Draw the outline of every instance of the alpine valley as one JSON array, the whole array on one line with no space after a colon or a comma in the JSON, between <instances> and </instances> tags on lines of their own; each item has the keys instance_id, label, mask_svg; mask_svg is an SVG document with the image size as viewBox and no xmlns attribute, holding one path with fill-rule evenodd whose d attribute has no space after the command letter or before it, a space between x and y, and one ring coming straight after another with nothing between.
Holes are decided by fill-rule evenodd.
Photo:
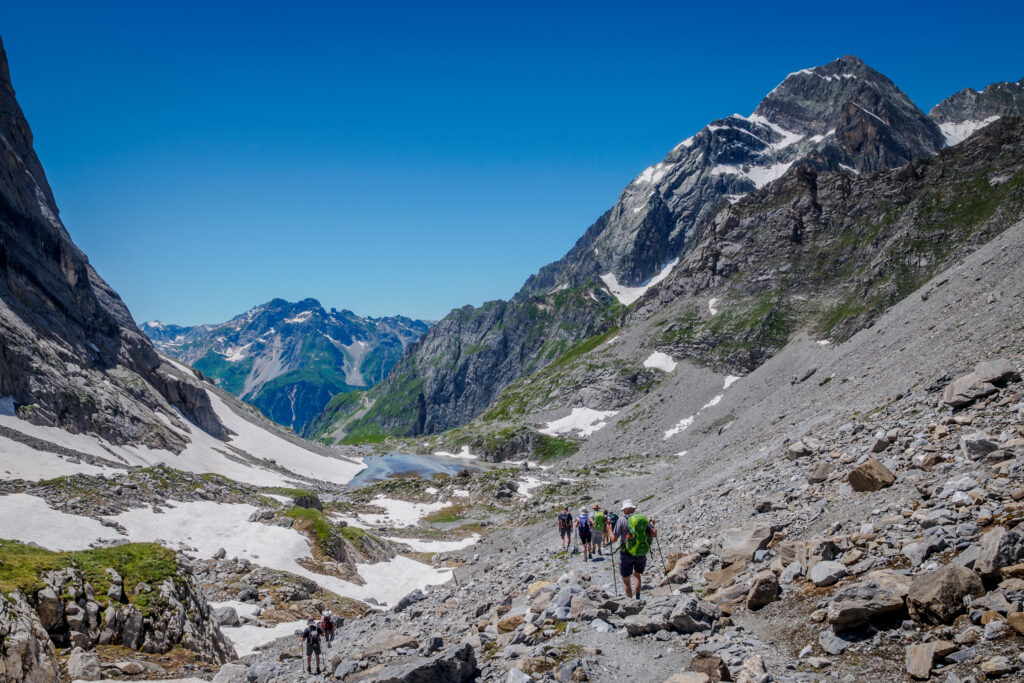
<instances>
[{"instance_id":1,"label":"alpine valley","mask_svg":"<svg viewBox=\"0 0 1024 683\"><path fill-rule=\"evenodd\" d=\"M320 414L334 397L341 399L345 393L370 388L385 378L407 346L421 337L430 328L428 323L403 317L361 318L348 310L326 312L316 299L308 299L295 303L275 299L221 324L184 327L155 321L143 323L140 328L152 341L159 352L191 366L213 380L216 385L258 408L269 418L300 433Z\"/></svg>"},{"instance_id":2,"label":"alpine valley","mask_svg":"<svg viewBox=\"0 0 1024 683\"><path fill-rule=\"evenodd\" d=\"M456 309L436 324L397 317L374 319L322 307L316 299L267 302L225 323L188 327L136 320L70 237L43 169L0 49L0 682L49 683L106 680L239 683L616 682L640 678L657 683L1024 680L1024 80L957 92L925 114L884 75L852 56L790 74L750 113L713 120L640 174L562 259L539 269L512 298ZM617 547L586 548L591 514L633 509ZM333 613L336 638L322 641L315 671L298 637L309 622ZM642 553L648 539L641 594L627 596L616 549ZM569 508L584 534L560 535L555 514Z\"/></svg>"}]
</instances>

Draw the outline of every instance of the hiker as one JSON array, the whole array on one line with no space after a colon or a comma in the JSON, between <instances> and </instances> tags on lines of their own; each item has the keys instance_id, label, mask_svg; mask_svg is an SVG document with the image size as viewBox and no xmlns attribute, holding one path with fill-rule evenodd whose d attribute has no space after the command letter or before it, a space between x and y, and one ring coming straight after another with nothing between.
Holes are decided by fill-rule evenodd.
<instances>
[{"instance_id":1,"label":"hiker","mask_svg":"<svg viewBox=\"0 0 1024 683\"><path fill-rule=\"evenodd\" d=\"M635 596L639 600L641 595L642 575L646 567L647 555L651 546L651 539L658 535L653 521L641 514L635 514L636 506L632 501L627 499L622 504L623 515L619 518L612 532L612 540L620 542L620 572L625 588L625 592L628 597L633 597L634 591L630 581L631 575L635 584Z\"/></svg>"},{"instance_id":2,"label":"hiker","mask_svg":"<svg viewBox=\"0 0 1024 683\"><path fill-rule=\"evenodd\" d=\"M315 652L317 665L316 674L320 675L320 662L321 648L320 643L321 629L311 617L307 622L307 626L300 636L301 640L305 643L306 661L307 665L306 669L307 673L311 673L311 655Z\"/></svg>"},{"instance_id":3,"label":"hiker","mask_svg":"<svg viewBox=\"0 0 1024 683\"><path fill-rule=\"evenodd\" d=\"M613 540L612 533L617 523L619 518L618 514L613 511L606 510L604 511L606 524L605 544L611 547ZM611 553L614 554L614 549Z\"/></svg>"},{"instance_id":4,"label":"hiker","mask_svg":"<svg viewBox=\"0 0 1024 683\"><path fill-rule=\"evenodd\" d=\"M593 507L594 512L591 514L592 526L592 547L598 555L602 555L602 545L604 540L605 526L605 520L604 513L600 510L600 505L595 503Z\"/></svg>"},{"instance_id":5,"label":"hiker","mask_svg":"<svg viewBox=\"0 0 1024 683\"><path fill-rule=\"evenodd\" d=\"M611 532L618 517L613 513L606 509L603 511L604 525L602 532L602 541L603 545L608 546L612 553L611 549L612 539Z\"/></svg>"},{"instance_id":6,"label":"hiker","mask_svg":"<svg viewBox=\"0 0 1024 683\"><path fill-rule=\"evenodd\" d=\"M558 528L562 543L562 550L568 549L571 541L572 531L572 516L569 512L568 506L564 506L562 511L558 516Z\"/></svg>"},{"instance_id":7,"label":"hiker","mask_svg":"<svg viewBox=\"0 0 1024 683\"><path fill-rule=\"evenodd\" d=\"M584 560L588 561L592 554L592 548L591 544L592 540L592 524L587 509L584 507L580 509L580 514L576 521L576 525L583 552Z\"/></svg>"},{"instance_id":8,"label":"hiker","mask_svg":"<svg viewBox=\"0 0 1024 683\"><path fill-rule=\"evenodd\" d=\"M326 609L323 613L320 625L321 630L328 648L331 648L335 633L335 620L330 610Z\"/></svg>"}]
</instances>

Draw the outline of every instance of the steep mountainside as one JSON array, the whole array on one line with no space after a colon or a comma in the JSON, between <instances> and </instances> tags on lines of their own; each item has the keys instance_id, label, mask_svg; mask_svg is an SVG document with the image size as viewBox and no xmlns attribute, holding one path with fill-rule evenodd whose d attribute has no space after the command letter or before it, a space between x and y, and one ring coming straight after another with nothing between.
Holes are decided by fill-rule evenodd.
<instances>
[{"instance_id":1,"label":"steep mountainside","mask_svg":"<svg viewBox=\"0 0 1024 683\"><path fill-rule=\"evenodd\" d=\"M990 84L982 92L968 88L956 93L932 108L929 117L938 124L948 145L957 144L981 128L1004 116L1024 115L1024 78L1017 82L1006 82Z\"/></svg>"},{"instance_id":2,"label":"steep mountainside","mask_svg":"<svg viewBox=\"0 0 1024 683\"><path fill-rule=\"evenodd\" d=\"M663 161L646 170L625 189L617 204L592 225L564 258L539 270L510 302L490 302L480 309L464 308L450 314L405 355L390 378L360 404L348 403L319 421L335 425L329 433L347 433L349 439L378 438L381 433L406 434L434 433L453 427L482 412L513 381L552 362L574 344L611 328L623 308L632 305L673 271L720 212L794 168L864 175L936 154L945 144L941 130L890 81L855 57L844 57L827 65L792 73L766 97L749 117L736 115L713 122L675 147Z\"/></svg>"},{"instance_id":3,"label":"steep mountainside","mask_svg":"<svg viewBox=\"0 0 1024 683\"><path fill-rule=\"evenodd\" d=\"M408 345L421 337L429 328L428 323L403 317L361 318L348 310L326 312L316 299L307 299L294 303L275 299L221 324L184 327L154 322L142 323L141 328L160 351L201 371L223 389L258 407L271 419L300 433L336 394L369 388L384 379Z\"/></svg>"},{"instance_id":4,"label":"steep mountainside","mask_svg":"<svg viewBox=\"0 0 1024 683\"><path fill-rule=\"evenodd\" d=\"M85 255L76 247L62 223L44 171L32 147L32 134L15 97L4 51L0 49L0 229L0 414L13 414L36 425L54 426L73 432L93 432L116 444L143 444L150 447L180 451L187 443L174 428L186 429L177 411L219 439L227 434L204 392L160 368L161 361L147 338L139 332L122 300L95 272Z\"/></svg>"}]
</instances>

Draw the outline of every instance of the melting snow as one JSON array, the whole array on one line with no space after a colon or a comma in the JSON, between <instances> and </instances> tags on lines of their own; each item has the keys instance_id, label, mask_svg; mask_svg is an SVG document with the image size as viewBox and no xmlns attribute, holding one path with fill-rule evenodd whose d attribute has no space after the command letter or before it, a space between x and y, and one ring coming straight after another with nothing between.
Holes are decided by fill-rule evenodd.
<instances>
[{"instance_id":1,"label":"melting snow","mask_svg":"<svg viewBox=\"0 0 1024 683\"><path fill-rule=\"evenodd\" d=\"M443 451L438 451L434 453L434 455L459 459L474 460L478 459L478 456L471 453L469 445L463 445L461 449L458 453L454 453Z\"/></svg>"},{"instance_id":2,"label":"melting snow","mask_svg":"<svg viewBox=\"0 0 1024 683\"><path fill-rule=\"evenodd\" d=\"M297 631L302 632L305 622L301 620L293 622L283 622L270 627L263 627L252 625L244 625L237 627L222 627L223 634L232 642L239 657L243 657L256 652L258 647L283 637L294 636ZM186 679L190 681L198 679Z\"/></svg>"},{"instance_id":3,"label":"melting snow","mask_svg":"<svg viewBox=\"0 0 1024 683\"><path fill-rule=\"evenodd\" d=\"M237 347L231 347L224 352L225 361L230 362L239 362L243 360L247 357L246 350L252 345L250 343L243 346Z\"/></svg>"},{"instance_id":4,"label":"melting snow","mask_svg":"<svg viewBox=\"0 0 1024 683\"><path fill-rule=\"evenodd\" d=\"M396 528L415 526L422 519L431 513L446 508L447 504L442 502L428 503L416 503L394 499L390 499L380 495L373 499L372 504L383 508L387 511L382 514L359 514L360 520L372 525L383 524Z\"/></svg>"},{"instance_id":5,"label":"melting snow","mask_svg":"<svg viewBox=\"0 0 1024 683\"><path fill-rule=\"evenodd\" d=\"M713 316L717 314L718 312L716 305L719 300L718 298L711 298L708 303L709 312Z\"/></svg>"},{"instance_id":6,"label":"melting snow","mask_svg":"<svg viewBox=\"0 0 1024 683\"><path fill-rule=\"evenodd\" d=\"M415 552L429 552L433 553L444 552L449 552L462 549L475 544L481 536L474 534L466 538L455 541L446 541L393 537L386 537L386 540L407 545Z\"/></svg>"},{"instance_id":7,"label":"melting snow","mask_svg":"<svg viewBox=\"0 0 1024 683\"><path fill-rule=\"evenodd\" d=\"M827 340L819 340L816 342L818 345L825 346L830 344L830 340L825 339Z\"/></svg>"},{"instance_id":8,"label":"melting snow","mask_svg":"<svg viewBox=\"0 0 1024 683\"><path fill-rule=\"evenodd\" d=\"M789 162L772 164L771 166L751 166L745 171L736 166L719 164L712 168L710 173L713 175L738 175L749 179L759 189L782 176L789 169L793 162Z\"/></svg>"},{"instance_id":9,"label":"melting snow","mask_svg":"<svg viewBox=\"0 0 1024 683\"><path fill-rule=\"evenodd\" d=\"M950 122L938 124L948 146L953 146L958 144L978 130L982 129L1000 118L999 116L994 116L981 120L970 120L957 123Z\"/></svg>"},{"instance_id":10,"label":"melting snow","mask_svg":"<svg viewBox=\"0 0 1024 683\"><path fill-rule=\"evenodd\" d=\"M0 496L0 538L35 543L45 548L56 551L70 551L88 548L89 544L101 538L118 538L118 532L103 526L100 522L90 518L67 514L51 508L44 499L26 494L18 493Z\"/></svg>"},{"instance_id":11,"label":"melting snow","mask_svg":"<svg viewBox=\"0 0 1024 683\"><path fill-rule=\"evenodd\" d=\"M724 393L715 396L696 413L679 421L677 424L665 432L664 441L687 429L701 412L718 404L724 397ZM729 375L724 379L723 388L723 392L741 378L737 376ZM677 455L684 455L687 451L683 451Z\"/></svg>"},{"instance_id":12,"label":"melting snow","mask_svg":"<svg viewBox=\"0 0 1024 683\"><path fill-rule=\"evenodd\" d=\"M571 415L549 422L547 426L539 431L544 434L554 436L571 432L579 432L581 436L585 437L589 436L607 425L606 419L616 415L618 411L600 411L584 407L573 408Z\"/></svg>"},{"instance_id":13,"label":"melting snow","mask_svg":"<svg viewBox=\"0 0 1024 683\"><path fill-rule=\"evenodd\" d=\"M697 415L692 415L681 420L673 427L665 432L664 440L666 440L688 428L694 421Z\"/></svg>"},{"instance_id":14,"label":"melting snow","mask_svg":"<svg viewBox=\"0 0 1024 683\"><path fill-rule=\"evenodd\" d=\"M527 476L518 482L517 492L527 498L532 497L532 490L542 485L544 483L539 479L531 476Z\"/></svg>"},{"instance_id":15,"label":"melting snow","mask_svg":"<svg viewBox=\"0 0 1024 683\"><path fill-rule=\"evenodd\" d=\"M636 287L631 287L619 284L615 275L610 272L600 276L611 294L615 296L623 305L630 305L636 301L652 287L666 278L678 262L679 258L675 258L663 267L661 271L649 280Z\"/></svg>"},{"instance_id":16,"label":"melting snow","mask_svg":"<svg viewBox=\"0 0 1024 683\"><path fill-rule=\"evenodd\" d=\"M284 322L294 324L298 324L303 323L309 320L313 315L313 310L308 310L310 311L305 311L298 314L292 318L285 319Z\"/></svg>"},{"instance_id":17,"label":"melting snow","mask_svg":"<svg viewBox=\"0 0 1024 683\"><path fill-rule=\"evenodd\" d=\"M636 179L633 183L647 183L656 184L666 175L671 164L661 162L645 169Z\"/></svg>"},{"instance_id":18,"label":"melting snow","mask_svg":"<svg viewBox=\"0 0 1024 683\"><path fill-rule=\"evenodd\" d=\"M675 368L677 364L669 355L662 352L654 351L643 363L644 367L648 368L657 369L670 374Z\"/></svg>"}]
</instances>

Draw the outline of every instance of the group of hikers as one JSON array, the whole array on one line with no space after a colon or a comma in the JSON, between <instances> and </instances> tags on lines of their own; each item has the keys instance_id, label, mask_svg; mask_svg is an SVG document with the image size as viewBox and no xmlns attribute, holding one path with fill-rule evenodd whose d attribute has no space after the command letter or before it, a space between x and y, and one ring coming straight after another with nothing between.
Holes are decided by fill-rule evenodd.
<instances>
[{"instance_id":1,"label":"group of hikers","mask_svg":"<svg viewBox=\"0 0 1024 683\"><path fill-rule=\"evenodd\" d=\"M619 551L619 573L624 585L626 596L640 598L642 575L646 568L647 558L653 539L658 536L654 521L641 514L636 513L636 505L629 499L622 501L622 515L603 509L596 502L591 510L581 508L578 516L574 517L566 505L558 515L558 527L563 550L567 550L573 543L573 531L577 533L585 562L591 560L595 554L604 555L603 548L607 547L611 555ZM612 548L615 543L619 544L618 548Z\"/></svg>"},{"instance_id":2,"label":"group of hikers","mask_svg":"<svg viewBox=\"0 0 1024 683\"><path fill-rule=\"evenodd\" d=\"M316 661L316 674L321 674L321 665L320 661L321 653L321 637L325 640L327 647L331 647L337 627L343 624L343 618L333 615L330 609L325 609L319 622L311 618L307 622L307 626L302 632L300 638L305 645L306 659L306 673L313 673L311 669L311 658L315 653Z\"/></svg>"}]
</instances>

